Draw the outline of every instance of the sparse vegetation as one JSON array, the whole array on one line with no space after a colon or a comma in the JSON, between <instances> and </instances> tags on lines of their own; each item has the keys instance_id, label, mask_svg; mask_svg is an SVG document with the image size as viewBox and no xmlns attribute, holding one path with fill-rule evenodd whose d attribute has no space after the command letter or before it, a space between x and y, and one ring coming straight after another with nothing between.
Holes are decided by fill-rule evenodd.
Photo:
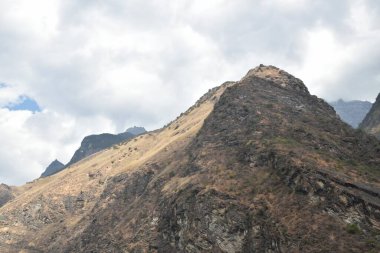
<instances>
[{"instance_id":1,"label":"sparse vegetation","mask_svg":"<svg viewBox=\"0 0 380 253\"><path fill-rule=\"evenodd\" d=\"M357 224L353 223L349 224L347 224L346 229L347 232L351 234L360 234L361 232L361 230Z\"/></svg>"},{"instance_id":2,"label":"sparse vegetation","mask_svg":"<svg viewBox=\"0 0 380 253\"><path fill-rule=\"evenodd\" d=\"M292 138L288 137L279 136L273 139L273 143L278 144L284 145L292 147L298 146L299 144L299 142L298 142Z\"/></svg>"},{"instance_id":3,"label":"sparse vegetation","mask_svg":"<svg viewBox=\"0 0 380 253\"><path fill-rule=\"evenodd\" d=\"M274 107L274 105L272 104L266 104L265 107L269 109L273 109Z\"/></svg>"}]
</instances>

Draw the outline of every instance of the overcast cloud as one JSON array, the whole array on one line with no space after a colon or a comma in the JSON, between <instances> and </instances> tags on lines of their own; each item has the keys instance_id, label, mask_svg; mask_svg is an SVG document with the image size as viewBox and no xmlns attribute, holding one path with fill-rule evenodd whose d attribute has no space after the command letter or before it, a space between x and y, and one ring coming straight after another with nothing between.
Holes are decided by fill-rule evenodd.
<instances>
[{"instance_id":1,"label":"overcast cloud","mask_svg":"<svg viewBox=\"0 0 380 253\"><path fill-rule=\"evenodd\" d=\"M233 0L177 0L173 1L155 0L117 0L99 1L75 0L0 0L0 135L2 143L0 147L0 181L9 184L20 184L38 177L49 163L56 158L66 163L85 135L104 132L118 133L133 125L141 125L150 130L163 126L194 103L207 90L228 80L238 80L250 69L261 63L278 66L302 79L312 93L328 100L342 98L347 100L356 99L373 101L380 90L380 2L376 0ZM26 110L11 110L9 105L19 103L26 97L35 101L41 110L33 112Z\"/></svg>"}]
</instances>

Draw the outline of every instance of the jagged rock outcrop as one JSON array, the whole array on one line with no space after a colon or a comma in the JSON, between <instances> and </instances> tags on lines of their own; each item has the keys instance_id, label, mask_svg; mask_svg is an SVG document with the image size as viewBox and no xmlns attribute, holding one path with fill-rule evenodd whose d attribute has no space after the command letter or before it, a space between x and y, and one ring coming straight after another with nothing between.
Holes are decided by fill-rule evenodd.
<instances>
[{"instance_id":1,"label":"jagged rock outcrop","mask_svg":"<svg viewBox=\"0 0 380 253\"><path fill-rule=\"evenodd\" d=\"M330 103L331 107L332 105L339 116L340 116L342 120L350 125L354 128L358 128L360 123L361 123L371 108L372 107L372 103L367 101L361 101L357 100L351 101L345 101L341 99L340 100L333 102Z\"/></svg>"},{"instance_id":2,"label":"jagged rock outcrop","mask_svg":"<svg viewBox=\"0 0 380 253\"><path fill-rule=\"evenodd\" d=\"M41 175L41 177L46 177L57 173L65 168L65 165L56 159L49 165Z\"/></svg>"},{"instance_id":3,"label":"jagged rock outcrop","mask_svg":"<svg viewBox=\"0 0 380 253\"><path fill-rule=\"evenodd\" d=\"M339 119L333 108L321 99L311 95L302 81L272 66L258 66L239 82L229 82L208 92L195 106L164 128L141 136L116 148L101 152L55 177L37 180L18 198L0 210L4 218L0 226L0 248L16 252L23 250L33 252L273 252L380 252L380 142L364 133L353 129Z\"/></svg>"},{"instance_id":4,"label":"jagged rock outcrop","mask_svg":"<svg viewBox=\"0 0 380 253\"><path fill-rule=\"evenodd\" d=\"M124 132L126 133L130 133L136 136L142 134L146 133L146 129L143 127L139 127L135 126L130 128L129 128Z\"/></svg>"},{"instance_id":5,"label":"jagged rock outcrop","mask_svg":"<svg viewBox=\"0 0 380 253\"><path fill-rule=\"evenodd\" d=\"M375 135L379 140L380 138L380 94L379 94L376 100L371 109L364 119L362 123L360 124L360 128L367 132L367 133Z\"/></svg>"}]
</instances>

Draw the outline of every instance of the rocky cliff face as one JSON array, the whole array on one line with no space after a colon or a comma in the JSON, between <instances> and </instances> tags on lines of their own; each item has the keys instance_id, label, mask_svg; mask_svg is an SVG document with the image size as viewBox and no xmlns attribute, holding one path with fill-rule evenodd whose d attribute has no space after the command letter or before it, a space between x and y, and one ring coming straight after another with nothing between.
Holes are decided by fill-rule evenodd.
<instances>
[{"instance_id":1,"label":"rocky cliff face","mask_svg":"<svg viewBox=\"0 0 380 253\"><path fill-rule=\"evenodd\" d=\"M46 169L41 175L41 177L46 177L54 174L57 173L65 168L65 165L59 161L58 160L54 160Z\"/></svg>"},{"instance_id":2,"label":"rocky cliff face","mask_svg":"<svg viewBox=\"0 0 380 253\"><path fill-rule=\"evenodd\" d=\"M380 142L360 131L356 131L340 120L331 106L315 96L311 96L302 81L275 67L258 66L239 82L230 82L210 91L195 105L165 128L133 139L112 149L101 152L52 178L41 179L23 188L24 194L0 209L4 218L0 226L0 248L10 251L43 252L279 252L380 252Z\"/></svg>"},{"instance_id":3,"label":"rocky cliff face","mask_svg":"<svg viewBox=\"0 0 380 253\"><path fill-rule=\"evenodd\" d=\"M334 102L330 103L334 108L337 113L341 118L342 120L350 125L355 128L358 128L359 125L363 120L371 108L372 107L372 103L365 101L357 101L359 100L351 101L347 101L339 100Z\"/></svg>"},{"instance_id":4,"label":"rocky cliff face","mask_svg":"<svg viewBox=\"0 0 380 253\"><path fill-rule=\"evenodd\" d=\"M369 133L375 135L379 140L380 138L380 94L379 94L369 113L366 116L363 121L360 125L360 128Z\"/></svg>"}]
</instances>

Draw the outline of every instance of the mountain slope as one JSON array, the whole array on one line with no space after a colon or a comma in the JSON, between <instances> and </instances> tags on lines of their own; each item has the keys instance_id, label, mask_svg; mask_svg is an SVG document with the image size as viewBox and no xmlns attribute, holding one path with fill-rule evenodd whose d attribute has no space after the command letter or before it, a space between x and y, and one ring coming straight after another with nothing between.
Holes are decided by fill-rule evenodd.
<instances>
[{"instance_id":1,"label":"mountain slope","mask_svg":"<svg viewBox=\"0 0 380 253\"><path fill-rule=\"evenodd\" d=\"M10 251L49 252L365 252L379 251L380 207L380 191L379 172L380 142L348 126L339 120L331 106L309 93L301 81L274 67L261 66L252 70L239 82L230 82L211 90L186 112L166 127L99 153L74 165L63 172L21 187L17 198L0 209L4 218L0 226L0 248Z\"/></svg>"},{"instance_id":2,"label":"mountain slope","mask_svg":"<svg viewBox=\"0 0 380 253\"><path fill-rule=\"evenodd\" d=\"M340 99L340 100L330 103L334 108L337 113L341 118L342 120L350 125L355 128L357 128L372 107L372 103L365 101L360 101L356 100L352 101L344 101Z\"/></svg>"},{"instance_id":3,"label":"mountain slope","mask_svg":"<svg viewBox=\"0 0 380 253\"><path fill-rule=\"evenodd\" d=\"M376 100L371 109L364 119L362 123L360 124L360 128L369 133L375 135L379 140L380 138L380 94L379 94Z\"/></svg>"},{"instance_id":4,"label":"mountain slope","mask_svg":"<svg viewBox=\"0 0 380 253\"><path fill-rule=\"evenodd\" d=\"M54 160L46 169L41 175L41 177L46 177L54 174L64 169L65 165L59 161L58 160Z\"/></svg>"}]
</instances>

